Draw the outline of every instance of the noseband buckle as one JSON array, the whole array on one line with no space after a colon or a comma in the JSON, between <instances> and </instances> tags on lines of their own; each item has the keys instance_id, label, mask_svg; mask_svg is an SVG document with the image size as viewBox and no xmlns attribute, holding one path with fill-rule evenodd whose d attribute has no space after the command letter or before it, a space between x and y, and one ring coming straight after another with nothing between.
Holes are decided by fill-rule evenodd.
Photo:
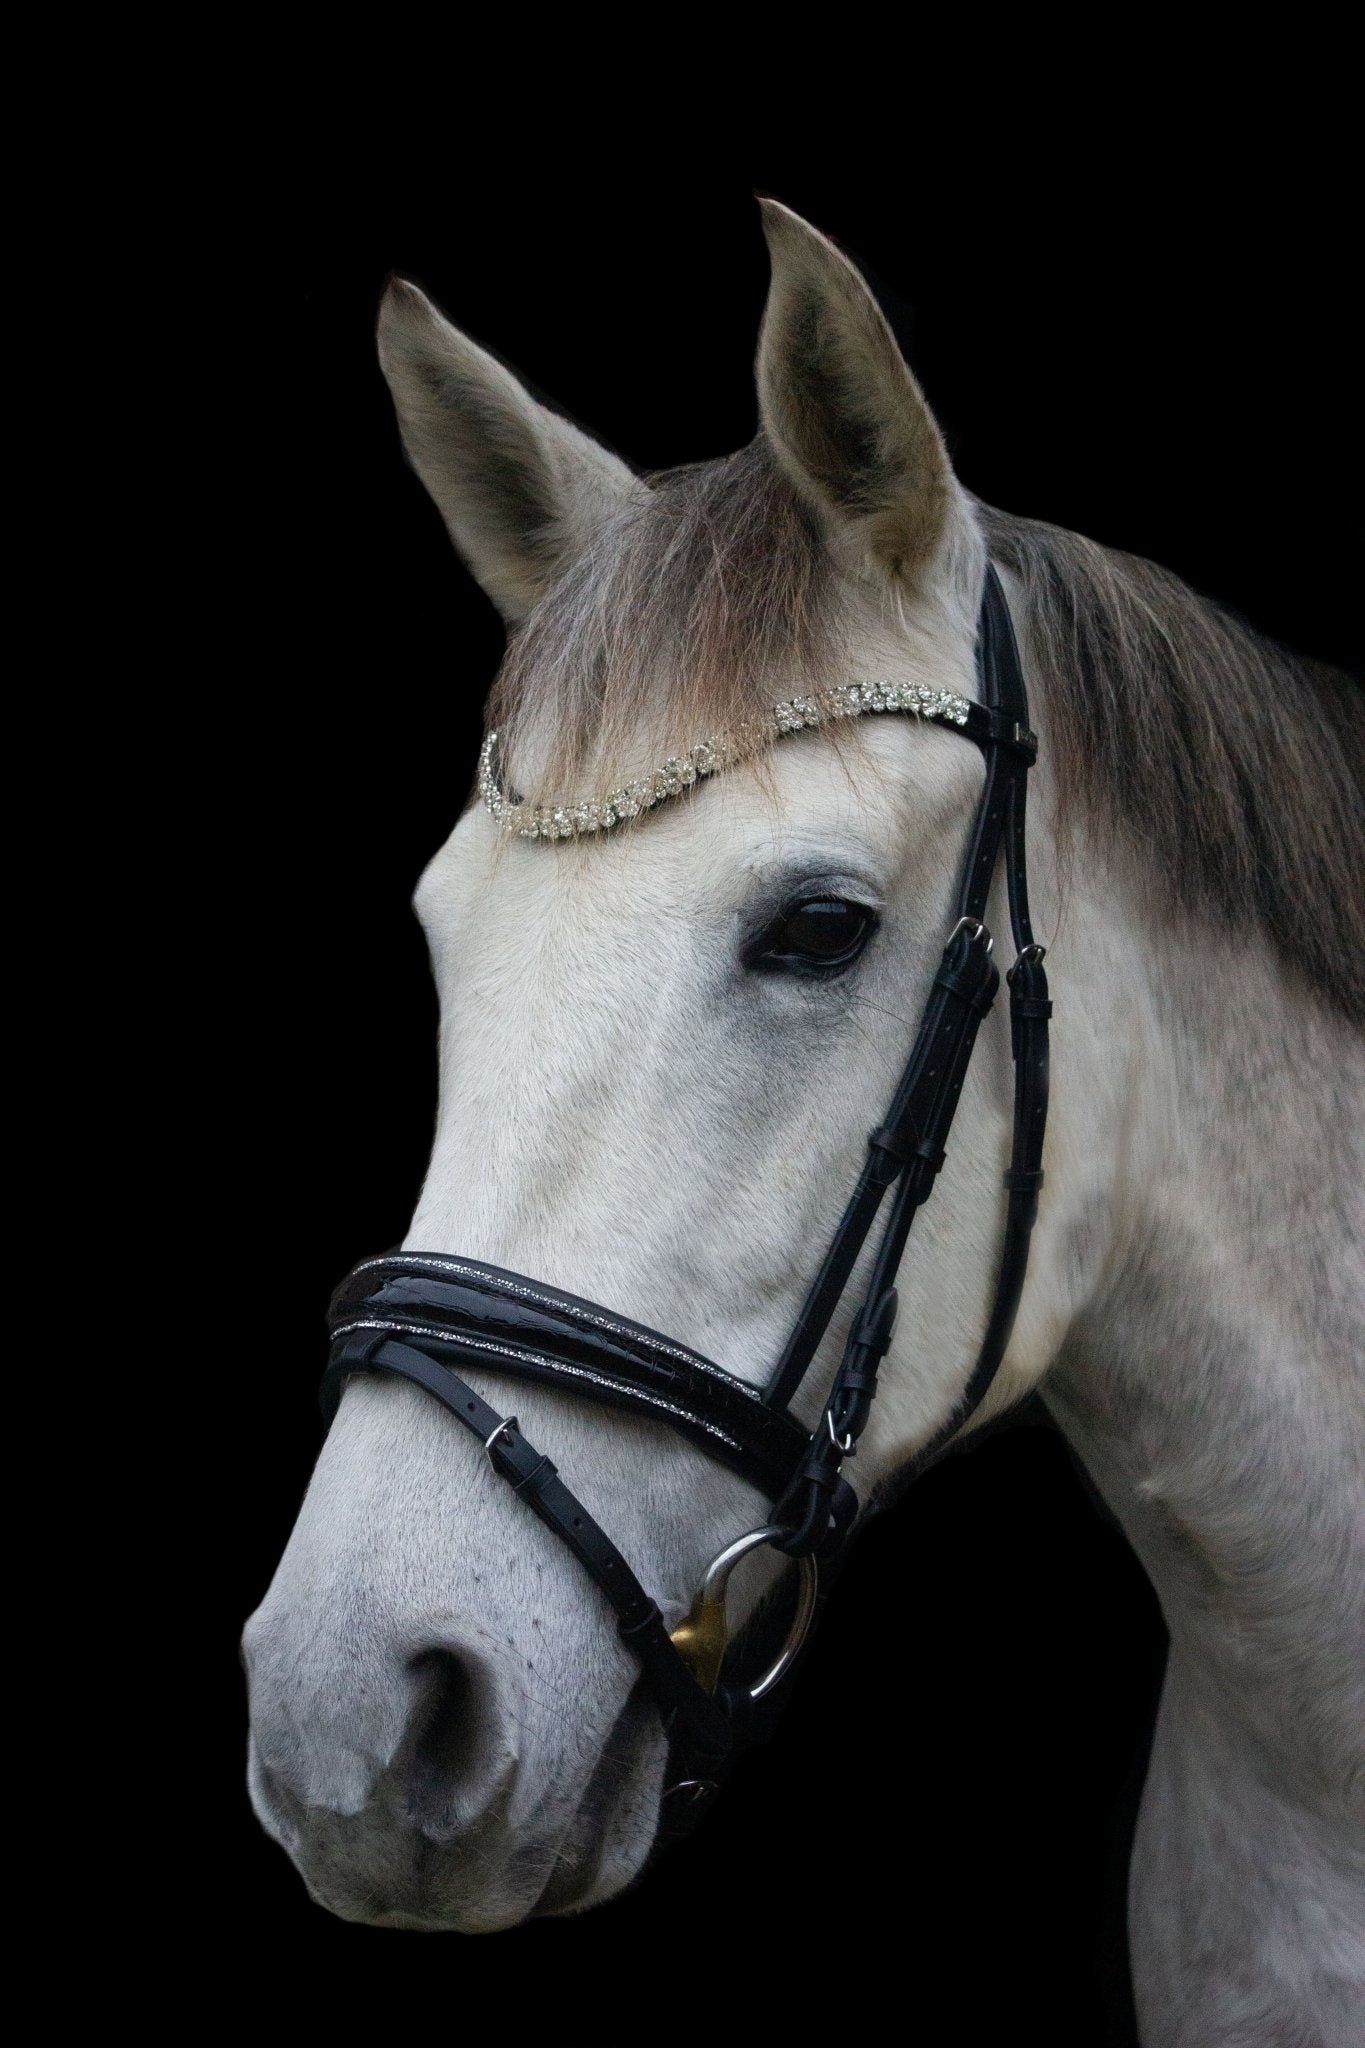
<instances>
[{"instance_id":1,"label":"noseband buckle","mask_svg":"<svg viewBox=\"0 0 1365 2048\"><path fill-rule=\"evenodd\" d=\"M500 1439L510 1436L519 1426L516 1415L511 1415L500 1420L495 1428L488 1435L483 1446L491 1465L493 1462L493 1449Z\"/></svg>"}]
</instances>

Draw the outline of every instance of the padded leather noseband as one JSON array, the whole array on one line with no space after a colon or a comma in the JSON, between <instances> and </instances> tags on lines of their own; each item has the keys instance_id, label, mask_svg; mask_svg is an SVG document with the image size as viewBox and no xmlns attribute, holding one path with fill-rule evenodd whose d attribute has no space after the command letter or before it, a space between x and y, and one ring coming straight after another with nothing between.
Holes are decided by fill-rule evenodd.
<instances>
[{"instance_id":1,"label":"padded leather noseband","mask_svg":"<svg viewBox=\"0 0 1365 2048\"><path fill-rule=\"evenodd\" d=\"M785 1491L807 1444L807 1432L787 1413L769 1406L758 1391L694 1351L613 1312L515 1273L456 1257L398 1252L360 1262L336 1290L328 1319L334 1336L365 1328L408 1334L442 1364L479 1366L512 1377L547 1382L605 1404L638 1412L671 1425L774 1501ZM345 1370L334 1360L324 1382L326 1402L335 1407Z\"/></svg>"}]
</instances>

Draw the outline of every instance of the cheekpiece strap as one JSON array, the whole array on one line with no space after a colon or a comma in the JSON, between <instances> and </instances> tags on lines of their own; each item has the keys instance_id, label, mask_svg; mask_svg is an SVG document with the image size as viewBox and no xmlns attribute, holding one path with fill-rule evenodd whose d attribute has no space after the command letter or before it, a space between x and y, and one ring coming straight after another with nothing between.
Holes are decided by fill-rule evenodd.
<instances>
[{"instance_id":1,"label":"cheekpiece strap","mask_svg":"<svg viewBox=\"0 0 1365 2048\"><path fill-rule=\"evenodd\" d=\"M864 1298L807 1454L778 1514L792 1532L783 1549L826 1555L841 1535L833 1508L843 1462L854 1454L875 1398L879 1366L891 1342L897 1307L895 1279L915 1215L929 1195L946 1153L947 1139L980 1019L999 985L984 915L1002 847L1016 960L1009 976L1016 1105L1003 1242L987 1330L967 1385L951 1416L912 1462L910 1477L939 1457L987 1395L1007 1346L1020 1300L1037 1206L1047 1102L1049 1016L1043 949L1033 939L1027 900L1025 815L1027 774L1037 752L1012 622L994 565L987 565L976 656L983 700L961 727L985 754L986 776L962 873L955 925L890 1113L869 1138L866 1162L768 1390L768 1403L785 1411L800 1388L890 1187L896 1189Z\"/></svg>"}]
</instances>

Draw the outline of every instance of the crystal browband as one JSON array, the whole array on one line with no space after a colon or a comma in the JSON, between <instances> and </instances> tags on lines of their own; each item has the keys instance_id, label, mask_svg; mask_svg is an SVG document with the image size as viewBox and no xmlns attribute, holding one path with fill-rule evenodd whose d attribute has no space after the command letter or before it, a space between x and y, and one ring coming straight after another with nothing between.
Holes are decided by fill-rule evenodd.
<instances>
[{"instance_id":1,"label":"crystal browband","mask_svg":"<svg viewBox=\"0 0 1365 2048\"><path fill-rule=\"evenodd\" d=\"M532 807L505 794L497 776L497 731L488 734L480 756L479 789L485 805L509 834L529 838L564 839L605 830L648 810L705 777L753 757L783 736L869 712L900 712L965 728L974 716L988 716L983 708L957 693L891 681L831 688L786 700L761 717L703 741L684 755L669 758L661 767L594 800ZM1032 749L1032 736L1015 731L1014 744Z\"/></svg>"}]
</instances>

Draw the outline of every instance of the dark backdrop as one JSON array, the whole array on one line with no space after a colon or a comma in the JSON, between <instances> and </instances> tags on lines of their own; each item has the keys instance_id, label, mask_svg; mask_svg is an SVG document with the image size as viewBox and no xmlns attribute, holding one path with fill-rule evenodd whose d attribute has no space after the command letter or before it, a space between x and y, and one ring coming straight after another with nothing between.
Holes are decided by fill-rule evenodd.
<instances>
[{"instance_id":1,"label":"dark backdrop","mask_svg":"<svg viewBox=\"0 0 1365 2048\"><path fill-rule=\"evenodd\" d=\"M503 2012L510 2036L602 2041L680 2032L716 2009L719 1971L736 1964L720 2036L820 2032L873 1991L910 2019L946 1992L957 2015L924 2039L1012 2040L1024 2017L1050 2041L1127 2042L1122 1875L1164 1650L1160 1617L1144 1579L1055 1434L1036 1416L942 1465L859 1545L777 1740L747 1763L702 1831L608 1909L471 1943L350 1928L323 1915L250 1817L240 1779L244 1723L235 1634L267 1584L319 1445L314 1399L328 1289L354 1258L403 1236L425 1163L434 1110L434 1003L409 892L463 804L501 632L403 461L371 340L376 302L390 268L418 277L453 318L629 459L648 468L727 452L755 431L751 360L768 274L752 189L770 190L834 235L869 273L944 426L964 483L990 501L1155 557L1306 652L1350 660L1359 551L1342 200L1331 154L1291 152L1250 127L1208 161L1134 134L1116 161L1098 130L1020 171L964 161L935 202L918 173L845 155L837 175L797 149L752 152L686 175L589 170L573 155L511 165L459 148L410 177L322 154L263 204L227 210L240 329L222 455L243 519L215 625L236 667L220 762L229 830L213 1002L226 1019L215 1152L224 1254L263 1264L252 1374L231 1373L224 1488L212 1494L210 1676L194 1729L197 1774L209 1791L208 1880L186 1890L185 1942L229 2005L262 1971L321 2018L365 2013L370 1998L452 2024Z\"/></svg>"}]
</instances>

